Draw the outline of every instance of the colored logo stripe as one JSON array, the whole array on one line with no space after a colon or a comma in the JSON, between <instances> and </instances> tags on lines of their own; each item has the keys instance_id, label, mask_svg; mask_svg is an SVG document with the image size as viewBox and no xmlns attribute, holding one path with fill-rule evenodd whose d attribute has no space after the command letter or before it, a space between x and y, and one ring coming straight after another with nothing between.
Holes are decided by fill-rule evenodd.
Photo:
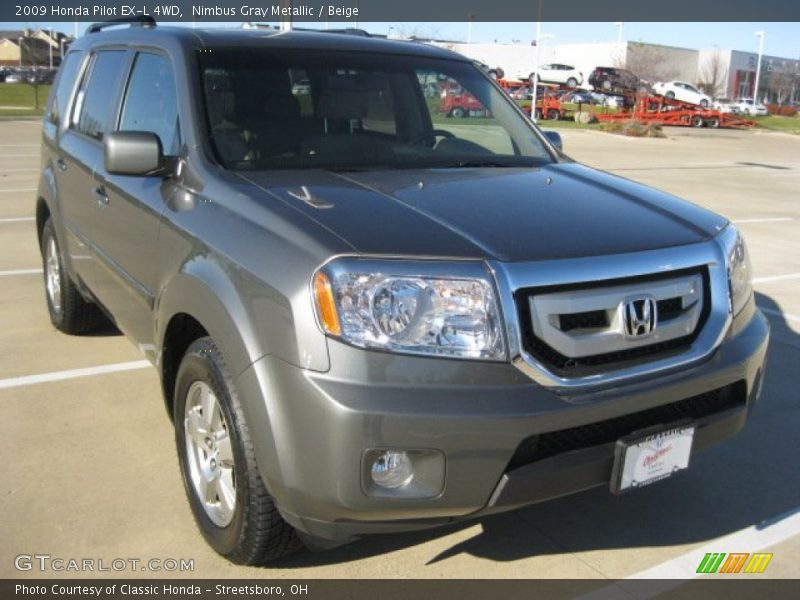
<instances>
[{"instance_id":1,"label":"colored logo stripe","mask_svg":"<svg viewBox=\"0 0 800 600\"><path fill-rule=\"evenodd\" d=\"M745 573L763 573L773 556L773 553L732 553L728 554L724 553L706 553L696 570L697 573L710 574L718 573L735 574L742 572L743 567Z\"/></svg>"},{"instance_id":2,"label":"colored logo stripe","mask_svg":"<svg viewBox=\"0 0 800 600\"><path fill-rule=\"evenodd\" d=\"M749 553L730 553L725 561L720 570L720 573L739 573L747 560Z\"/></svg>"},{"instance_id":3,"label":"colored logo stripe","mask_svg":"<svg viewBox=\"0 0 800 600\"><path fill-rule=\"evenodd\" d=\"M696 573L716 573L721 563L725 556L725 553L707 553L701 562L697 569Z\"/></svg>"},{"instance_id":4,"label":"colored logo stripe","mask_svg":"<svg viewBox=\"0 0 800 600\"><path fill-rule=\"evenodd\" d=\"M751 555L750 560L744 570L745 573L761 573L764 571L771 560L773 555L772 553L755 553Z\"/></svg>"}]
</instances>

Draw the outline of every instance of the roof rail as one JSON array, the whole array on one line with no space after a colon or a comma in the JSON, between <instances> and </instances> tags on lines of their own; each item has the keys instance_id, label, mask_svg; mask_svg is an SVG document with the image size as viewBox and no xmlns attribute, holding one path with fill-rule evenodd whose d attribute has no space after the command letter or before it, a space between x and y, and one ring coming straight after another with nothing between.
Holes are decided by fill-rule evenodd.
<instances>
[{"instance_id":1,"label":"roof rail","mask_svg":"<svg viewBox=\"0 0 800 600\"><path fill-rule=\"evenodd\" d=\"M86 34L91 34L100 32L104 29L118 25L129 24L132 26L143 27L155 27L157 24L156 20L151 16L140 16L124 17L96 23L93 24L87 29Z\"/></svg>"}]
</instances>

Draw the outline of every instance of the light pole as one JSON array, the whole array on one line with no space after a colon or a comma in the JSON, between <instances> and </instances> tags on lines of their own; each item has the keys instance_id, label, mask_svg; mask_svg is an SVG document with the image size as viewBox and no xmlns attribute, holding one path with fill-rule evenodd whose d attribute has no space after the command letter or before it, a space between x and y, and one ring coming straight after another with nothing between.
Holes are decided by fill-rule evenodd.
<instances>
[{"instance_id":1,"label":"light pole","mask_svg":"<svg viewBox=\"0 0 800 600\"><path fill-rule=\"evenodd\" d=\"M470 44L472 43L472 39L473 23L475 16L475 15L471 13L469 14L468 15L468 26L467 39L467 43Z\"/></svg>"},{"instance_id":2,"label":"light pole","mask_svg":"<svg viewBox=\"0 0 800 600\"><path fill-rule=\"evenodd\" d=\"M535 69L534 73L531 77L531 84L533 88L532 95L531 116L534 121L537 121L536 116L536 107L538 92L538 84L540 79L538 73L540 68L541 56L541 46L543 41L554 38L555 36L551 34L541 34L541 24L540 20L537 24L536 49L535 60Z\"/></svg>"},{"instance_id":3,"label":"light pole","mask_svg":"<svg viewBox=\"0 0 800 600\"><path fill-rule=\"evenodd\" d=\"M758 102L759 84L764 42L765 34L765 30L761 30L754 32L755 36L759 37L759 46L756 73L754 93L753 97L754 103L754 112L755 110L755 106Z\"/></svg>"},{"instance_id":4,"label":"light pole","mask_svg":"<svg viewBox=\"0 0 800 600\"><path fill-rule=\"evenodd\" d=\"M623 41L624 23L625 22L615 22L614 24L617 28L618 29L617 36L617 45L621 45Z\"/></svg>"},{"instance_id":5,"label":"light pole","mask_svg":"<svg viewBox=\"0 0 800 600\"><path fill-rule=\"evenodd\" d=\"M19 57L19 68L21 69L23 65L23 43L24 37L20 37L18 38L20 54Z\"/></svg>"},{"instance_id":6,"label":"light pole","mask_svg":"<svg viewBox=\"0 0 800 600\"><path fill-rule=\"evenodd\" d=\"M51 71L53 68L53 32L52 27L49 31L48 48L49 46L49 67Z\"/></svg>"}]
</instances>

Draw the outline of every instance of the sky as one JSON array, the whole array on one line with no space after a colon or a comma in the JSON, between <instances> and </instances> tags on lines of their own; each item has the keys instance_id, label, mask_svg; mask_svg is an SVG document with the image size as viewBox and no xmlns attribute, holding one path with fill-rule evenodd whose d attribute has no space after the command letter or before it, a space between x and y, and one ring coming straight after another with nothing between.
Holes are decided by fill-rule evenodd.
<instances>
[{"instance_id":1,"label":"sky","mask_svg":"<svg viewBox=\"0 0 800 600\"><path fill-rule=\"evenodd\" d=\"M800 60L800 22L776 23L656 23L628 22L623 24L623 36L626 41L640 41L696 49L730 49L758 52L758 38L753 35L756 30L765 30L764 54ZM554 36L547 43L551 45L572 43L613 42L617 40L618 28L613 22L569 23L542 22L542 32ZM358 23L359 27L375 33L391 33L399 31L425 36L466 41L468 34L468 23ZM472 42L515 42L528 43L535 37L536 23L476 23L472 23ZM0 29L18 29L26 25L32 28L54 28L72 34L76 25L72 23L47 23L43 22L19 23L0 22ZM237 27L239 23L209 23L202 26L218 26ZM297 23L298 27L323 27L320 23ZM77 23L79 34L85 30L89 23ZM183 26L192 26L184 21Z\"/></svg>"}]
</instances>

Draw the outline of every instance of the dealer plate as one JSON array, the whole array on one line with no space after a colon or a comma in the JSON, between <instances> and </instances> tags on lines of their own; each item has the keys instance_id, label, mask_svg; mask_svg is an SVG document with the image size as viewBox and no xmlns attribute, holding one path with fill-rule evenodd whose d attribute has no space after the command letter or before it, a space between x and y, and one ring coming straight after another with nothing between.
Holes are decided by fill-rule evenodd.
<instances>
[{"instance_id":1,"label":"dealer plate","mask_svg":"<svg viewBox=\"0 0 800 600\"><path fill-rule=\"evenodd\" d=\"M643 487L666 478L677 472L688 468L690 459L695 428L694 424L679 424L664 430L640 434L619 440L617 444L614 468L611 483L611 492L620 493Z\"/></svg>"}]
</instances>

